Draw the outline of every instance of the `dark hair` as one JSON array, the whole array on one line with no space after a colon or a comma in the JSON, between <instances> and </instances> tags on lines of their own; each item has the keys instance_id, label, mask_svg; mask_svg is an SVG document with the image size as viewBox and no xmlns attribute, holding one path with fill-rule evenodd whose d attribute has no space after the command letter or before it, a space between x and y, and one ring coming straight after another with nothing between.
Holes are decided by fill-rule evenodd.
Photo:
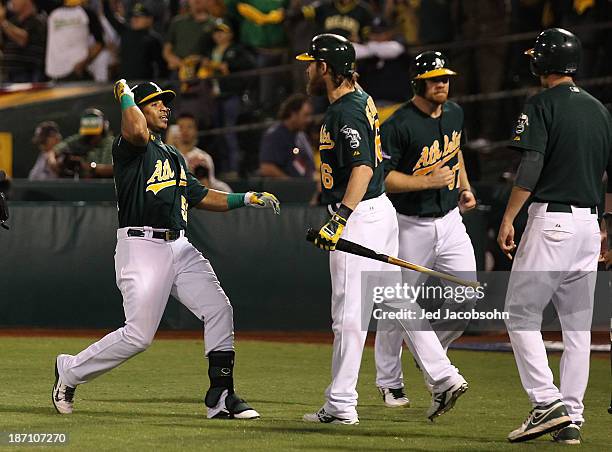
<instances>
[{"instance_id":1,"label":"dark hair","mask_svg":"<svg viewBox=\"0 0 612 452\"><path fill-rule=\"evenodd\" d=\"M288 97L281 105L278 112L278 119L282 121L287 119L294 113L300 111L305 103L310 102L307 96L301 93L297 93Z\"/></svg>"},{"instance_id":2,"label":"dark hair","mask_svg":"<svg viewBox=\"0 0 612 452\"><path fill-rule=\"evenodd\" d=\"M357 72L353 72L351 75L347 75L337 74L334 70L330 64L326 63L327 65L327 70L328 70L333 84L335 88L338 88L344 81L348 81L352 86L356 85L359 75ZM326 62L320 61L316 64L321 65Z\"/></svg>"},{"instance_id":3,"label":"dark hair","mask_svg":"<svg viewBox=\"0 0 612 452\"><path fill-rule=\"evenodd\" d=\"M194 120L196 123L197 125L197 120L194 114L190 112L186 111L184 112L182 112L178 115L177 120L188 118Z\"/></svg>"}]
</instances>

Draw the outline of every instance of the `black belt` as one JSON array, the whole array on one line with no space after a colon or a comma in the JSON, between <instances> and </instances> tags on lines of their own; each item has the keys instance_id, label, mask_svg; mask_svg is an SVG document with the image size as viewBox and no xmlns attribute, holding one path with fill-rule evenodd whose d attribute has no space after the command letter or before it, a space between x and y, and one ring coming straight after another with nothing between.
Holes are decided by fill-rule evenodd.
<instances>
[{"instance_id":1,"label":"black belt","mask_svg":"<svg viewBox=\"0 0 612 452\"><path fill-rule=\"evenodd\" d=\"M572 213L572 206L568 204L559 203L553 202L549 202L547 206L546 212L555 212L568 213ZM591 214L597 214L597 207L584 207L586 208L590 208Z\"/></svg>"},{"instance_id":2,"label":"black belt","mask_svg":"<svg viewBox=\"0 0 612 452\"><path fill-rule=\"evenodd\" d=\"M448 214L449 210L444 212L427 213L421 214L417 214L418 217L423 218L436 218L443 217Z\"/></svg>"},{"instance_id":3,"label":"black belt","mask_svg":"<svg viewBox=\"0 0 612 452\"><path fill-rule=\"evenodd\" d=\"M166 230L164 231L152 231L152 238L158 239L162 239L166 241L173 241L179 239L181 235L181 230ZM137 229L128 229L127 235L133 237L145 237L146 234L145 231Z\"/></svg>"}]
</instances>

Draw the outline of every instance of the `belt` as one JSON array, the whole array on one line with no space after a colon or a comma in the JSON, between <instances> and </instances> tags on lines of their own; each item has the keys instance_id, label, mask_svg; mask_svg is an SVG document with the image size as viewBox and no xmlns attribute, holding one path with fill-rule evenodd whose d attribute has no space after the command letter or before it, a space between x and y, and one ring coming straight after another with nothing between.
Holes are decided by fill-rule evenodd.
<instances>
[{"instance_id":1,"label":"belt","mask_svg":"<svg viewBox=\"0 0 612 452\"><path fill-rule=\"evenodd\" d=\"M415 216L422 218L436 218L443 217L448 214L448 210L444 212L426 213L422 214L418 214Z\"/></svg>"},{"instance_id":2,"label":"belt","mask_svg":"<svg viewBox=\"0 0 612 452\"><path fill-rule=\"evenodd\" d=\"M572 206L568 204L559 203L553 202L549 202L546 211L551 212L572 213ZM590 207L591 212L591 214L597 214L597 208L595 207Z\"/></svg>"},{"instance_id":3,"label":"belt","mask_svg":"<svg viewBox=\"0 0 612 452\"><path fill-rule=\"evenodd\" d=\"M163 231L152 231L152 238L158 239L162 239L166 241L173 241L179 239L181 234L181 230L167 230ZM128 229L127 235L133 237L145 237L146 235L145 231L137 229Z\"/></svg>"}]
</instances>

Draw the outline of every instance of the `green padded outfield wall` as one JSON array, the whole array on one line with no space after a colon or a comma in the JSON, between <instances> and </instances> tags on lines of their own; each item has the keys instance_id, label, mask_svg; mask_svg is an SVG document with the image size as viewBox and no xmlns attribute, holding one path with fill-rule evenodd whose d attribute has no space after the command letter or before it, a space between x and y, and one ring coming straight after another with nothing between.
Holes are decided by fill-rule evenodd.
<instances>
[{"instance_id":1,"label":"green padded outfield wall","mask_svg":"<svg viewBox=\"0 0 612 452\"><path fill-rule=\"evenodd\" d=\"M115 205L104 204L11 202L10 232L0 229L0 327L115 328L123 323L123 313L120 292L116 289L113 257L116 240L117 215ZM236 328L240 330L328 330L330 326L330 282L327 253L315 248L304 239L307 226L319 227L328 216L326 209L286 203L277 217L267 210L244 208L225 213L191 211L188 234L192 242L211 262L234 307ZM171 329L198 329L201 323L189 312L173 299L168 306L160 327ZM485 223L479 211L465 217L468 228L477 249L478 261L482 261L482 240Z\"/></svg>"},{"instance_id":2,"label":"green padded outfield wall","mask_svg":"<svg viewBox=\"0 0 612 452\"><path fill-rule=\"evenodd\" d=\"M118 327L124 322L120 292L116 289L113 257L116 240L117 214L115 205L87 205L80 203L11 203L10 231L0 230L0 326L70 327L77 328ZM304 240L307 225L320 225L327 215L324 209L284 206L281 215L276 217L271 211L247 208L221 214L197 211L191 213L189 231L191 240L211 262L234 307L236 329L329 329L329 304L330 284L327 255ZM173 299L167 309L162 326L168 328L199 328L199 322Z\"/></svg>"}]
</instances>

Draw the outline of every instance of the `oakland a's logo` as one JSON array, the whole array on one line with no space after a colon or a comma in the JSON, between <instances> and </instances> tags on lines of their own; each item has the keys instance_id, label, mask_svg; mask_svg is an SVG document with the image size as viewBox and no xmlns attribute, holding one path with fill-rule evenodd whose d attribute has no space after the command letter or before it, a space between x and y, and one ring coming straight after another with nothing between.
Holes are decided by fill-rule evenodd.
<instances>
[{"instance_id":1,"label":"oakland a's logo","mask_svg":"<svg viewBox=\"0 0 612 452\"><path fill-rule=\"evenodd\" d=\"M156 194L160 191L168 187L176 185L175 173L171 168L169 160L165 159L164 161L158 160L156 162L154 171L150 178L147 181L146 191L150 191ZM180 179L180 186L186 186L186 175L184 170L181 166Z\"/></svg>"},{"instance_id":2,"label":"oakland a's logo","mask_svg":"<svg viewBox=\"0 0 612 452\"><path fill-rule=\"evenodd\" d=\"M320 130L320 140L319 151L326 150L330 150L334 148L335 146L335 142L331 139L331 135L330 134L327 130L325 124L323 124Z\"/></svg>"},{"instance_id":3,"label":"oakland a's logo","mask_svg":"<svg viewBox=\"0 0 612 452\"><path fill-rule=\"evenodd\" d=\"M351 148L355 149L355 148L359 147L361 138L359 132L354 129L350 128L346 125L344 125L340 130L345 136L348 141L349 139L349 144Z\"/></svg>"},{"instance_id":4,"label":"oakland a's logo","mask_svg":"<svg viewBox=\"0 0 612 452\"><path fill-rule=\"evenodd\" d=\"M413 175L426 175L435 169L440 167L457 155L460 149L461 136L461 132L453 131L451 137L447 135L443 136L444 141L442 150L440 147L440 141L435 139L431 146L423 146L420 157L413 169Z\"/></svg>"},{"instance_id":5,"label":"oakland a's logo","mask_svg":"<svg viewBox=\"0 0 612 452\"><path fill-rule=\"evenodd\" d=\"M518 119L517 124L515 130L516 135L523 133L528 126L529 126L529 122L527 114L521 113Z\"/></svg>"}]
</instances>

